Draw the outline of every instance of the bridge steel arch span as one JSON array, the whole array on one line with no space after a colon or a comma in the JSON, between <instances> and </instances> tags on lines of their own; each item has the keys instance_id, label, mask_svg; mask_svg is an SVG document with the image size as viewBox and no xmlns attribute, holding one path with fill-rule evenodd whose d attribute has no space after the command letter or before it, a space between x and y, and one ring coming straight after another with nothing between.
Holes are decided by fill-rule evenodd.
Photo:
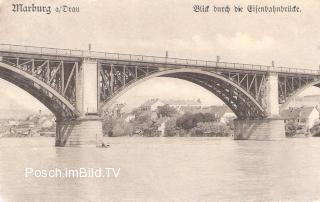
<instances>
[{"instance_id":1,"label":"bridge steel arch span","mask_svg":"<svg viewBox=\"0 0 320 202\"><path fill-rule=\"evenodd\" d=\"M219 74L199 69L184 68L174 69L155 72L148 75L142 78L133 81L128 85L118 89L113 95L111 95L101 103L100 110L104 111L113 104L115 103L116 99L135 86L144 82L152 78L159 77L168 77L180 79L188 81L200 86L206 89L221 99L225 104L229 106L232 111L237 115L238 119L260 119L265 118L267 114L263 107L255 100L253 96L240 86L232 81Z\"/></svg>"},{"instance_id":2,"label":"bridge steel arch span","mask_svg":"<svg viewBox=\"0 0 320 202\"><path fill-rule=\"evenodd\" d=\"M68 120L76 118L79 114L76 108L67 98L63 96L57 91L52 87L45 82L41 80L31 73L24 71L16 66L10 65L2 61L0 64L0 78L1 78L19 87L29 93L43 104L56 116L57 120Z\"/></svg>"}]
</instances>

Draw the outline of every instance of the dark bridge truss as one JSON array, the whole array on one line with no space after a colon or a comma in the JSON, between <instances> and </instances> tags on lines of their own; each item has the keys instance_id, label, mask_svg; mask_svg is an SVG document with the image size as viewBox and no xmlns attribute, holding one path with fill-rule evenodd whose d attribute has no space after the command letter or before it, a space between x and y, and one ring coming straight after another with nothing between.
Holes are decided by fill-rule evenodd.
<instances>
[{"instance_id":1,"label":"dark bridge truss","mask_svg":"<svg viewBox=\"0 0 320 202\"><path fill-rule=\"evenodd\" d=\"M300 89L314 82L319 79L318 76L302 75L290 75L280 74L278 77L279 98L279 103L281 104L285 103L288 99L288 98L292 96Z\"/></svg>"},{"instance_id":2,"label":"dark bridge truss","mask_svg":"<svg viewBox=\"0 0 320 202\"><path fill-rule=\"evenodd\" d=\"M236 70L220 68L197 68L201 70L214 73L222 76L241 88L253 98L254 98L257 103L253 103L243 92L233 85L211 76L183 73L185 74L177 73L178 74L162 75L162 76L178 78L190 81L207 89L216 95L228 105L237 115L241 119L249 118L250 119L267 117L266 112L261 110L261 108L266 109L266 85L268 72L264 71L252 71ZM100 100L102 103L106 103L126 87L138 80L158 72L164 72L164 71L184 68L184 66L180 66L148 63L133 63L122 61L99 61L100 77ZM309 84L317 80L319 76L313 75L293 74L279 73L278 77L279 93L279 103L284 103L286 100L300 89Z\"/></svg>"},{"instance_id":3,"label":"dark bridge truss","mask_svg":"<svg viewBox=\"0 0 320 202\"><path fill-rule=\"evenodd\" d=\"M144 78L149 75L150 75L159 71L159 68L151 66L145 65L121 64L110 62L99 62L100 80L100 100L102 103L106 103L112 98L119 92L127 86L140 79Z\"/></svg>"},{"instance_id":4,"label":"dark bridge truss","mask_svg":"<svg viewBox=\"0 0 320 202\"><path fill-rule=\"evenodd\" d=\"M221 99L224 103L228 105L232 111L234 111L239 119L252 119L263 118L266 116L265 112L249 99L250 98L238 88L231 84L220 79L211 76L194 73L172 73L174 74L165 75L166 77L170 77L183 79L199 85L203 87L211 92Z\"/></svg>"},{"instance_id":5,"label":"dark bridge truss","mask_svg":"<svg viewBox=\"0 0 320 202\"><path fill-rule=\"evenodd\" d=\"M2 56L2 62L23 71L42 81L48 85L56 91L63 97L67 100L74 106L76 105L76 85L79 65L78 62L72 61L61 60L47 59L43 59L20 57ZM24 78L17 78L16 77L17 81L12 81L17 85L33 95L49 108L59 119L68 118L74 118L77 116L76 112L67 107L59 98L55 96L46 89L42 87L35 82L28 81ZM2 72L3 77L9 77L3 79L12 79L12 73Z\"/></svg>"},{"instance_id":6,"label":"dark bridge truss","mask_svg":"<svg viewBox=\"0 0 320 202\"><path fill-rule=\"evenodd\" d=\"M162 76L178 78L190 81L207 89L216 95L221 99L237 114L238 118L251 118L249 119L258 118L262 118L266 116L265 112L256 105L264 106L264 101L263 99L265 91L265 74L233 72L222 72L216 69L210 68L212 69L201 69L206 71L221 75L242 88L254 98L256 99L257 103L253 103L246 95L233 85L211 76L206 76L202 74L192 74L188 73L182 74L181 73L177 74L164 75ZM167 66L145 63L134 63L136 64L116 61L99 61L100 79L100 100L102 103L106 103L126 87L138 80L158 72L164 72L169 70L180 69L184 67Z\"/></svg>"},{"instance_id":7,"label":"dark bridge truss","mask_svg":"<svg viewBox=\"0 0 320 202\"><path fill-rule=\"evenodd\" d=\"M258 71L252 72L237 72L227 71L223 70L220 74L239 85L255 98L258 103L264 108L266 107L265 97L266 95L266 79L268 72L256 72ZM279 104L285 103L290 97L295 95L299 90L319 80L319 76L315 75L307 74L300 74L282 73L278 73L278 84ZM315 84L315 86L320 87L320 84Z\"/></svg>"},{"instance_id":8,"label":"dark bridge truss","mask_svg":"<svg viewBox=\"0 0 320 202\"><path fill-rule=\"evenodd\" d=\"M217 71L226 78L230 80L240 86L248 92L262 107L266 106L265 100L264 99L266 91L266 73L264 72L255 72L235 71L221 71Z\"/></svg>"}]
</instances>

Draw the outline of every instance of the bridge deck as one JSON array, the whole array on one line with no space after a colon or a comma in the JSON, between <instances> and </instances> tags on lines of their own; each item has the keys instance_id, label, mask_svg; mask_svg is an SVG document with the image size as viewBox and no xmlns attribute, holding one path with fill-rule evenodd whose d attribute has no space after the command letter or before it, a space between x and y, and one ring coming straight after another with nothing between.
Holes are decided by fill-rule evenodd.
<instances>
[{"instance_id":1,"label":"bridge deck","mask_svg":"<svg viewBox=\"0 0 320 202\"><path fill-rule=\"evenodd\" d=\"M7 44L0 44L0 52L4 53L8 53L27 54L53 56L58 57L81 58L90 58L104 60L110 60L131 62L148 63L171 65L175 65L187 67L211 68L220 68L241 70L248 71L252 71L273 72L293 74L316 75L320 75L320 70L305 69L282 67L278 67L262 65L246 64L237 63L221 62L200 60L188 59L175 58L152 56L129 54L112 53L104 52L91 51L81 50L63 49L43 47L27 46Z\"/></svg>"}]
</instances>

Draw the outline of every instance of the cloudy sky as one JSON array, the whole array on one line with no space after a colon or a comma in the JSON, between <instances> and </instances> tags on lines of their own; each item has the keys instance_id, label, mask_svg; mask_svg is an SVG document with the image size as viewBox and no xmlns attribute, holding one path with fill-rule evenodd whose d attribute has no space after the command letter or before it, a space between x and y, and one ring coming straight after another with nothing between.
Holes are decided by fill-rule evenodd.
<instances>
[{"instance_id":1,"label":"cloudy sky","mask_svg":"<svg viewBox=\"0 0 320 202\"><path fill-rule=\"evenodd\" d=\"M269 65L273 59L277 66L318 69L320 62L320 0L301 1L291 0L290 4L298 5L302 9L302 13L286 14L253 14L194 13L191 8L195 4L206 4L220 6L239 4L239 1L217 0L117 0L50 0L32 1L39 5L59 6L63 4L80 7L80 13L56 13L48 14L11 13L12 3L18 2L10 0L0 0L0 43L6 43L80 49L87 49L89 42L94 50L103 51L164 56L167 49L170 57L205 59L214 60L218 54L222 61L261 64ZM199 98L208 104L218 103L217 98L201 88L187 82L174 79L157 78L139 86L123 96L120 100L131 100L131 105L138 104L142 100L151 97L157 97L162 98L170 96L174 98L195 99ZM10 84L0 81L1 91L0 109L15 109L38 110L44 107L31 97ZM242 0L240 4L244 6L248 4L271 5L274 1L278 5L289 5L287 0L270 1ZM317 93L314 88L308 93Z\"/></svg>"}]
</instances>

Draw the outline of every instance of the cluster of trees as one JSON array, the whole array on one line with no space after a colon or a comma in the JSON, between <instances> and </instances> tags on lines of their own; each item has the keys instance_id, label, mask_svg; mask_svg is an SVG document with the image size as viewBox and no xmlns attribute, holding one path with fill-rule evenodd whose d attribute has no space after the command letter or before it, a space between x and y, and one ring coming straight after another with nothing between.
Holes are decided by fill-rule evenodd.
<instances>
[{"instance_id":1,"label":"cluster of trees","mask_svg":"<svg viewBox=\"0 0 320 202\"><path fill-rule=\"evenodd\" d=\"M159 106L157 108L157 112L158 118L163 117L172 117L176 115L177 113L176 109L166 104L167 105Z\"/></svg>"},{"instance_id":2,"label":"cluster of trees","mask_svg":"<svg viewBox=\"0 0 320 202\"><path fill-rule=\"evenodd\" d=\"M191 130L191 136L229 136L230 132L230 129L226 124L218 122L204 122L206 123L200 122L202 123L198 123L196 127Z\"/></svg>"},{"instance_id":3,"label":"cluster of trees","mask_svg":"<svg viewBox=\"0 0 320 202\"><path fill-rule=\"evenodd\" d=\"M320 137L320 123L318 122L310 129L310 133L311 132L313 136L318 137Z\"/></svg>"},{"instance_id":4,"label":"cluster of trees","mask_svg":"<svg viewBox=\"0 0 320 202\"><path fill-rule=\"evenodd\" d=\"M110 117L106 118L103 122L104 123L103 125L104 135L109 136L130 136L136 134L136 135L147 136L154 136L158 135L157 132L157 127L156 123L151 117L151 113L147 111L135 111L135 119L129 122L125 121L123 118L114 118Z\"/></svg>"},{"instance_id":5,"label":"cluster of trees","mask_svg":"<svg viewBox=\"0 0 320 202\"><path fill-rule=\"evenodd\" d=\"M285 126L285 132L287 137L293 137L294 135L301 134L307 134L307 130L305 125L302 125L295 121L288 121Z\"/></svg>"},{"instance_id":6,"label":"cluster of trees","mask_svg":"<svg viewBox=\"0 0 320 202\"><path fill-rule=\"evenodd\" d=\"M159 133L158 128L165 120L165 135L168 136L228 136L230 133L230 126L223 123L218 123L218 117L213 113L200 113L202 112L194 113L188 112L184 114L180 115L175 108L171 107L167 105L157 107L156 118L154 112L140 110L138 109L131 112L135 115L135 119L129 122L127 122L121 118L115 119L110 118L104 121L104 127L105 135L112 136L125 136L129 135L154 136L160 136L160 131Z\"/></svg>"},{"instance_id":7,"label":"cluster of trees","mask_svg":"<svg viewBox=\"0 0 320 202\"><path fill-rule=\"evenodd\" d=\"M182 128L182 129L187 130L191 129L197 126L198 123L213 122L217 120L215 114L209 113L197 113L193 114L191 113L187 113L183 115L176 120L176 126Z\"/></svg>"},{"instance_id":8,"label":"cluster of trees","mask_svg":"<svg viewBox=\"0 0 320 202\"><path fill-rule=\"evenodd\" d=\"M218 119L214 113L189 113L191 112L179 116L173 117L169 119L166 123L166 131L165 135L168 136L226 136L230 135L231 129L230 125L218 122Z\"/></svg>"}]
</instances>

